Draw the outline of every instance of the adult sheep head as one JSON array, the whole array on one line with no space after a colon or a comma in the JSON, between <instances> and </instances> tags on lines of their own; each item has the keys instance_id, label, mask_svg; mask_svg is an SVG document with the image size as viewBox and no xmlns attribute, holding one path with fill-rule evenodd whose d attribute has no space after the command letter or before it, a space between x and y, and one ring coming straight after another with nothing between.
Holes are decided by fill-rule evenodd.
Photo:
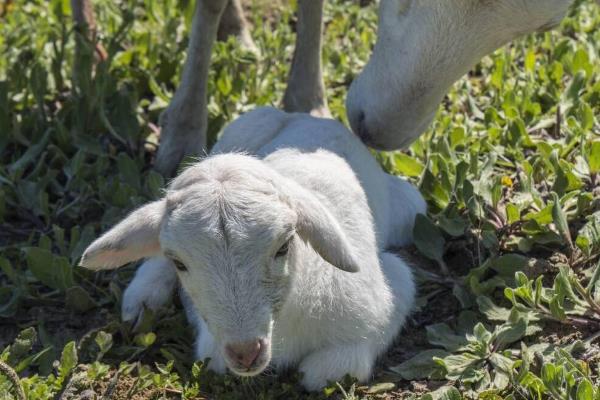
<instances>
[{"instance_id":1,"label":"adult sheep head","mask_svg":"<svg viewBox=\"0 0 600 400\"><path fill-rule=\"evenodd\" d=\"M433 119L441 101L452 85L485 55L514 39L528 33L550 29L560 22L573 0L381 0L379 10L379 21L377 39L373 52L366 67L352 83L346 101L347 115L353 130L367 145L380 150L391 150L406 147L427 129Z\"/></svg>"},{"instance_id":2,"label":"adult sheep head","mask_svg":"<svg viewBox=\"0 0 600 400\"><path fill-rule=\"evenodd\" d=\"M111 269L142 258L161 255L172 259L177 268L181 284L206 322L231 370L237 374L249 376L258 374L268 365L271 355L271 338L274 319L289 295L294 277L301 265L298 260L306 241L327 263L346 271L358 271L358 266L342 228L325 206L315 195L275 171L264 162L245 155L230 154L214 156L189 168L174 180L164 198L139 208L89 246L82 257L81 266L93 269Z\"/></svg>"}]
</instances>

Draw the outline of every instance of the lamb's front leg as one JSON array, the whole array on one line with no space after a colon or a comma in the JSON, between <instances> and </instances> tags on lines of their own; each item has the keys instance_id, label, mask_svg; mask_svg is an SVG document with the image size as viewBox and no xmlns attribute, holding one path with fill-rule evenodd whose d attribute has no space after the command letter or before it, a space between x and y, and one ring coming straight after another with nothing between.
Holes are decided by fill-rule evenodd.
<instances>
[{"instance_id":1,"label":"lamb's front leg","mask_svg":"<svg viewBox=\"0 0 600 400\"><path fill-rule=\"evenodd\" d=\"M160 119L161 131L160 144L155 162L156 169L164 175L169 176L173 175L179 163L184 156L191 155L198 156L204 152L206 145L207 113L207 84L212 46L216 38L219 22L228 0L198 0L193 20L187 56L180 85L167 109L163 113Z\"/></svg>"},{"instance_id":2,"label":"lamb's front leg","mask_svg":"<svg viewBox=\"0 0 600 400\"><path fill-rule=\"evenodd\" d=\"M145 307L150 309L155 310L169 303L172 299L173 293L177 283L177 278L175 267L169 259L162 257L153 257L146 260L137 270L135 276L126 289L123 296L122 305L122 319L125 321L137 321L141 315Z\"/></svg>"},{"instance_id":3,"label":"lamb's front leg","mask_svg":"<svg viewBox=\"0 0 600 400\"><path fill-rule=\"evenodd\" d=\"M214 338L206 326L206 325L202 319L201 320L203 324L197 335L196 350L196 359L203 361L210 359L207 366L209 369L218 373L225 373L226 369L226 365L225 360Z\"/></svg>"},{"instance_id":4,"label":"lamb's front leg","mask_svg":"<svg viewBox=\"0 0 600 400\"><path fill-rule=\"evenodd\" d=\"M326 347L311 354L302 360L299 366L299 370L303 373L302 382L303 386L308 390L312 391L320 389L326 385L328 381L339 381L347 374L357 378L360 382L364 382L370 379L375 361L377 356L375 346L371 343L365 342Z\"/></svg>"}]
</instances>

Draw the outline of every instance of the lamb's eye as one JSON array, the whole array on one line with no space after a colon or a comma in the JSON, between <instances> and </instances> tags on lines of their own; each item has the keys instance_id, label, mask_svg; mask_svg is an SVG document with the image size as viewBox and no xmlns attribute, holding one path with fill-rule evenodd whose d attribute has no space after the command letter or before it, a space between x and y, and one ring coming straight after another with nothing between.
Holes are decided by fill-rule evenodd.
<instances>
[{"instance_id":1,"label":"lamb's eye","mask_svg":"<svg viewBox=\"0 0 600 400\"><path fill-rule=\"evenodd\" d=\"M187 267L180 261L176 259L171 259L171 260L174 264L177 270L184 272L187 271Z\"/></svg>"},{"instance_id":2,"label":"lamb's eye","mask_svg":"<svg viewBox=\"0 0 600 400\"><path fill-rule=\"evenodd\" d=\"M283 244L279 250L277 252L275 256L276 258L283 257L287 255L289 249L289 245L291 240L289 240L284 244Z\"/></svg>"}]
</instances>

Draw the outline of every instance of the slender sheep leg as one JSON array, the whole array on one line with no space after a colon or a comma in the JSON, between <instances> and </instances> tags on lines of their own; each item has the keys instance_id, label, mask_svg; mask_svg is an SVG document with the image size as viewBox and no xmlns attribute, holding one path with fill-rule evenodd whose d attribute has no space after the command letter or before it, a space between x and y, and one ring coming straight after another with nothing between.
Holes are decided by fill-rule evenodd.
<instances>
[{"instance_id":1,"label":"slender sheep leg","mask_svg":"<svg viewBox=\"0 0 600 400\"><path fill-rule=\"evenodd\" d=\"M296 45L286 91L284 95L283 104L284 110L290 112L308 112L317 116L330 116L324 92L321 57L323 25L322 21L324 0L298 0L298 17Z\"/></svg>"},{"instance_id":2,"label":"slender sheep leg","mask_svg":"<svg viewBox=\"0 0 600 400\"><path fill-rule=\"evenodd\" d=\"M181 160L188 155L198 156L204 152L206 144L207 114L207 84L212 46L216 38L220 19L228 0L198 0L193 20L187 57L183 70L181 83L169 105L160 117L161 133L160 144L155 162L155 168L165 176L172 176Z\"/></svg>"},{"instance_id":3,"label":"slender sheep leg","mask_svg":"<svg viewBox=\"0 0 600 400\"><path fill-rule=\"evenodd\" d=\"M259 53L258 49L251 36L248 22L245 17L243 8L240 0L229 0L225 9L222 15L217 35L217 40L227 40L228 36L234 36L238 38L241 47L253 53L257 54Z\"/></svg>"},{"instance_id":4,"label":"slender sheep leg","mask_svg":"<svg viewBox=\"0 0 600 400\"><path fill-rule=\"evenodd\" d=\"M84 35L85 38L95 46L95 56L94 58L96 62L104 61L107 57L107 53L103 46L99 43L96 43L96 38L97 30L94 12L91 0L71 0L72 17L77 30ZM81 54L81 42L77 41L76 44L76 52Z\"/></svg>"}]
</instances>

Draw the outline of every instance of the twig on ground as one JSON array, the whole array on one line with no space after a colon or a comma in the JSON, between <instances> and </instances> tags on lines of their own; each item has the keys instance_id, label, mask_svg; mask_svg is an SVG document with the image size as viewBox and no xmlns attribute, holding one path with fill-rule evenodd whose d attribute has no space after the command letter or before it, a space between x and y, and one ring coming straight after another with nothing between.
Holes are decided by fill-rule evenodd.
<instances>
[{"instance_id":1,"label":"twig on ground","mask_svg":"<svg viewBox=\"0 0 600 400\"><path fill-rule=\"evenodd\" d=\"M102 400L108 400L112 399L113 393L116 388L120 376L120 372L121 371L117 370L114 375L111 379L107 388L102 397Z\"/></svg>"},{"instance_id":2,"label":"twig on ground","mask_svg":"<svg viewBox=\"0 0 600 400\"><path fill-rule=\"evenodd\" d=\"M19 378L17 374L14 369L4 362L0 361L0 372L4 374L11 382L15 388L16 394L18 400L27 400L22 386Z\"/></svg>"}]
</instances>

